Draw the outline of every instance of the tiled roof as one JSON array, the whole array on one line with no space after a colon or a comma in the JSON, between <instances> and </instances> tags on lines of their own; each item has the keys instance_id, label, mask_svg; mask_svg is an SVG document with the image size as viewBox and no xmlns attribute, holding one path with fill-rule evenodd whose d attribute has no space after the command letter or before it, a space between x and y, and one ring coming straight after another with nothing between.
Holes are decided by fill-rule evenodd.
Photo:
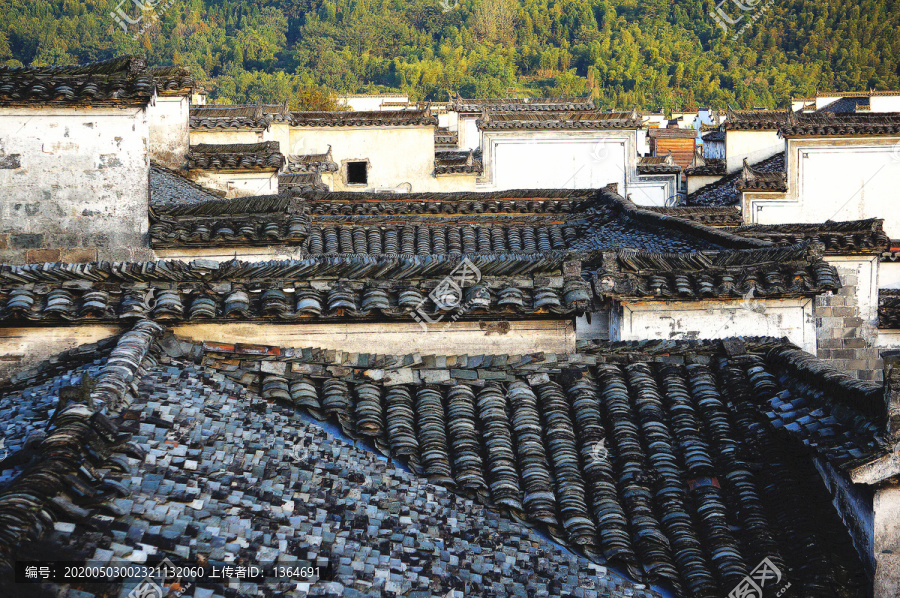
<instances>
[{"instance_id":1,"label":"tiled roof","mask_svg":"<svg viewBox=\"0 0 900 598\"><path fill-rule=\"evenodd\" d=\"M308 228L308 220L303 213L292 209L288 194L246 197L187 205L178 205L163 207L151 211L150 237L152 245L157 248L169 246L208 246L211 241L220 246L245 245L267 245L280 242L299 243L305 239Z\"/></svg>"},{"instance_id":2,"label":"tiled roof","mask_svg":"<svg viewBox=\"0 0 900 598\"><path fill-rule=\"evenodd\" d=\"M727 118L723 125L725 130L777 130L786 123L790 112L789 110L732 110L730 107L727 112Z\"/></svg>"},{"instance_id":3,"label":"tiled roof","mask_svg":"<svg viewBox=\"0 0 900 598\"><path fill-rule=\"evenodd\" d=\"M303 197L309 202L310 213L320 214L349 215L455 214L538 213L568 213L588 210L598 192L593 189L522 189L487 192L410 193L393 195L378 193L340 192L309 194Z\"/></svg>"},{"instance_id":4,"label":"tiled roof","mask_svg":"<svg viewBox=\"0 0 900 598\"><path fill-rule=\"evenodd\" d=\"M669 254L622 249L614 253L604 253L593 275L595 293L602 297L650 300L702 300L706 298L735 298L749 296L766 297L810 296L837 290L842 286L835 268L820 258L806 246L794 245L789 247L746 250L709 251Z\"/></svg>"},{"instance_id":5,"label":"tiled roof","mask_svg":"<svg viewBox=\"0 0 900 598\"><path fill-rule=\"evenodd\" d=\"M637 168L638 174L679 174L682 170L675 162L671 154L671 150L664 156L641 157L638 162Z\"/></svg>"},{"instance_id":6,"label":"tiled roof","mask_svg":"<svg viewBox=\"0 0 900 598\"><path fill-rule=\"evenodd\" d=\"M304 174L326 172L336 172L340 170L339 166L333 159L331 146L329 144L328 151L322 154L292 155L288 156L286 170L287 173Z\"/></svg>"},{"instance_id":7,"label":"tiled roof","mask_svg":"<svg viewBox=\"0 0 900 598\"><path fill-rule=\"evenodd\" d=\"M779 129L779 134L786 138L806 136L853 136L858 135L875 136L880 135L895 136L900 135L900 113L864 113L847 114L819 113L805 113L793 114Z\"/></svg>"},{"instance_id":8,"label":"tiled roof","mask_svg":"<svg viewBox=\"0 0 900 598\"><path fill-rule=\"evenodd\" d=\"M816 112L839 113L853 113L863 111L868 111L870 108L870 98L867 96L863 97L842 97L816 110Z\"/></svg>"},{"instance_id":9,"label":"tiled roof","mask_svg":"<svg viewBox=\"0 0 900 598\"><path fill-rule=\"evenodd\" d=\"M175 171L155 163L151 163L150 174L150 198L149 202L151 210L164 210L178 206L215 202L221 200L221 193L201 186L188 179L181 174Z\"/></svg>"},{"instance_id":10,"label":"tiled roof","mask_svg":"<svg viewBox=\"0 0 900 598\"><path fill-rule=\"evenodd\" d=\"M435 153L435 175L454 174L481 174L483 171L483 165L481 151L471 150L469 151L439 151Z\"/></svg>"},{"instance_id":11,"label":"tiled roof","mask_svg":"<svg viewBox=\"0 0 900 598\"><path fill-rule=\"evenodd\" d=\"M323 181L320 171L313 171L300 174L283 174L278 176L278 188L280 194L300 194L312 191L328 191L328 187Z\"/></svg>"},{"instance_id":12,"label":"tiled roof","mask_svg":"<svg viewBox=\"0 0 900 598\"><path fill-rule=\"evenodd\" d=\"M436 150L441 149L455 149L458 145L458 131L451 131L447 128L440 127L435 130L435 146Z\"/></svg>"},{"instance_id":13,"label":"tiled roof","mask_svg":"<svg viewBox=\"0 0 900 598\"><path fill-rule=\"evenodd\" d=\"M257 104L237 105L224 105L218 104L194 105L190 106L189 125L191 129L227 129L231 128L244 129L268 129L272 122L284 122L290 119L290 111L287 103L281 105L263 104L259 101Z\"/></svg>"},{"instance_id":14,"label":"tiled roof","mask_svg":"<svg viewBox=\"0 0 900 598\"><path fill-rule=\"evenodd\" d=\"M56 106L146 106L153 96L156 83L143 58L139 56L127 56L105 61L81 65L46 67L0 67L0 106L29 106L33 105Z\"/></svg>"},{"instance_id":15,"label":"tiled roof","mask_svg":"<svg viewBox=\"0 0 900 598\"><path fill-rule=\"evenodd\" d=\"M591 111L597 110L595 104L590 96L585 97L557 98L500 98L482 99L452 98L447 106L449 110L460 112L479 113L486 110L497 112L568 112Z\"/></svg>"},{"instance_id":16,"label":"tiled roof","mask_svg":"<svg viewBox=\"0 0 900 598\"><path fill-rule=\"evenodd\" d=\"M684 203L688 206L727 206L740 204L741 194L736 187L742 175L742 171L737 171L697 190L686 197ZM764 173L774 173L785 172L785 154L781 152L752 165L757 172Z\"/></svg>"},{"instance_id":17,"label":"tiled roof","mask_svg":"<svg viewBox=\"0 0 900 598\"><path fill-rule=\"evenodd\" d=\"M422 110L353 111L309 112L291 112L291 125L297 127L338 127L361 126L423 126L432 125L436 127L438 123L437 116L433 116L429 108Z\"/></svg>"},{"instance_id":18,"label":"tiled roof","mask_svg":"<svg viewBox=\"0 0 900 598\"><path fill-rule=\"evenodd\" d=\"M268 141L259 143L239 144L204 144L192 145L186 156L189 169L227 170L236 169L280 169L284 162L284 155L280 152L279 141Z\"/></svg>"},{"instance_id":19,"label":"tiled roof","mask_svg":"<svg viewBox=\"0 0 900 598\"><path fill-rule=\"evenodd\" d=\"M695 151L691 164L684 169L684 174L688 176L710 176L725 175L726 169L725 160L721 159L705 158L702 154L702 149L698 147Z\"/></svg>"},{"instance_id":20,"label":"tiled roof","mask_svg":"<svg viewBox=\"0 0 900 598\"><path fill-rule=\"evenodd\" d=\"M156 210L150 229L151 242L155 248L226 241L238 244L253 231L267 231L261 238L303 245L309 253L376 255L390 254L419 255L472 253L521 254L549 251L595 251L618 246L665 252L758 246L763 244L638 209L630 202L606 190L513 190L488 193L414 193L391 196L376 194L303 192L292 201L291 213L297 218L307 218L305 226L288 224L283 215L260 216L261 203L248 198L230 204L214 203L206 210Z\"/></svg>"},{"instance_id":21,"label":"tiled roof","mask_svg":"<svg viewBox=\"0 0 900 598\"><path fill-rule=\"evenodd\" d=\"M769 172L765 170L752 168L745 157L743 161L743 166L740 177L735 184L735 189L742 192L747 191L766 191L783 192L787 191L786 173L782 171Z\"/></svg>"},{"instance_id":22,"label":"tiled roof","mask_svg":"<svg viewBox=\"0 0 900 598\"><path fill-rule=\"evenodd\" d=\"M704 207L676 206L656 207L644 206L645 210L658 213L663 215L672 216L711 226L737 226L743 223L740 209L734 206L720 207Z\"/></svg>"},{"instance_id":23,"label":"tiled roof","mask_svg":"<svg viewBox=\"0 0 900 598\"><path fill-rule=\"evenodd\" d=\"M199 119L214 118L253 118L260 119L267 118L274 121L289 121L291 113L288 104L264 104L260 101L255 104L242 104L238 105L220 104L191 105L190 110L190 117Z\"/></svg>"},{"instance_id":24,"label":"tiled roof","mask_svg":"<svg viewBox=\"0 0 900 598\"><path fill-rule=\"evenodd\" d=\"M434 285L422 280L392 284L390 279L313 284L288 277L260 279L235 277L210 281L198 279L181 283L153 281L142 284L83 284L78 287L57 284L29 289L25 284L0 293L0 321L19 322L28 325L57 322L64 325L109 323L121 323L147 317L167 322L262 321L299 324L312 322L352 320L394 320L413 322L413 314L427 314L431 319L457 314L456 303L450 309L431 296ZM582 315L593 305L590 285L581 279L566 281L545 276L521 274L505 279L484 276L478 284L466 286L460 302L467 306L456 319L476 320L488 316L504 319Z\"/></svg>"},{"instance_id":25,"label":"tiled roof","mask_svg":"<svg viewBox=\"0 0 900 598\"><path fill-rule=\"evenodd\" d=\"M572 130L628 129L641 127L641 119L636 112L619 112L615 113L603 112L486 112L475 122L481 130L555 130L559 129Z\"/></svg>"},{"instance_id":26,"label":"tiled roof","mask_svg":"<svg viewBox=\"0 0 900 598\"><path fill-rule=\"evenodd\" d=\"M869 219L857 221L838 222L828 221L824 223L797 224L757 225L737 226L723 229L734 234L764 240L778 246L788 246L808 241L816 242L822 246L826 254L880 254L890 248L890 240L883 230L883 219Z\"/></svg>"},{"instance_id":27,"label":"tiled roof","mask_svg":"<svg viewBox=\"0 0 900 598\"><path fill-rule=\"evenodd\" d=\"M162 96L173 95L189 95L192 91L195 85L193 78L189 70L183 67L175 66L159 66L155 67L150 67L149 71L155 82L157 93Z\"/></svg>"},{"instance_id":28,"label":"tiled roof","mask_svg":"<svg viewBox=\"0 0 900 598\"><path fill-rule=\"evenodd\" d=\"M749 339L700 343L651 342L587 345L579 354L481 355L435 357L360 355L329 351L252 348L209 343L202 363L259 392L264 400L290 402L317 418L336 420L347 435L368 439L383 452L404 462L417 474L549 531L551 536L589 556L626 567L635 577L679 587L689 596L723 596L765 556L789 575L798 592L842 588L850 595L865 596L867 582L828 493L803 450L804 446L843 468L883 455L886 447L878 441L883 409L880 385L858 381L782 341ZM828 548L812 551L800 549L809 542Z\"/></svg>"},{"instance_id":29,"label":"tiled roof","mask_svg":"<svg viewBox=\"0 0 900 598\"><path fill-rule=\"evenodd\" d=\"M657 128L649 129L647 132L648 137L653 138L660 138L664 137L675 138L697 138L697 130L690 128L668 127L666 128Z\"/></svg>"},{"instance_id":30,"label":"tiled roof","mask_svg":"<svg viewBox=\"0 0 900 598\"><path fill-rule=\"evenodd\" d=\"M3 421L14 424L8 439L11 484L0 491L0 580L11 579L12 557L42 560L89 559L98 564L168 558L176 565L239 563L266 567L276 560L318 565L326 572L309 595L427 591L441 595L455 587L466 595L529 595L539 593L579 595L575 585L591 582L602 595L643 597L657 594L588 565L586 558L628 571L635 579L671 586L679 594L704 598L726 595L765 557L787 577L798 596L834 592L854 598L870 595L871 584L809 456L815 454L846 470L886 454L879 434L886 421L882 386L854 379L781 340L752 338L697 342L583 343L576 354L397 356L212 343L201 346L160 337L161 327L145 320L121 338L108 356L80 368L52 379L24 378L24 391L0 398ZM334 421L344 434L410 467L412 474L332 437L305 418ZM585 557L568 557L527 528L541 531ZM205 592L228 592L208 578L190 581ZM60 394L71 401L47 422ZM118 596L133 588L110 586ZM274 589L274 579L256 583Z\"/></svg>"},{"instance_id":31,"label":"tiled roof","mask_svg":"<svg viewBox=\"0 0 900 598\"><path fill-rule=\"evenodd\" d=\"M792 247L764 250L665 254L619 250L584 264L557 251L542 255L503 256L471 255L469 261L435 256L405 258L323 257L277 262L206 262L102 263L85 265L4 266L0 272L0 321L21 326L58 322L72 324L120 323L147 317L168 321L233 320L264 320L299 323L339 319L408 319L418 309L433 317L452 310L431 296L435 281L466 275L460 284L467 309L460 315L468 319L537 317L562 314L575 315L591 310L595 293L602 298L657 300L701 300L709 298L770 297L812 296L841 288L835 268ZM583 277L593 271L593 289Z\"/></svg>"},{"instance_id":32,"label":"tiled roof","mask_svg":"<svg viewBox=\"0 0 900 598\"><path fill-rule=\"evenodd\" d=\"M721 130L717 127L717 130L708 133L704 133L701 137L702 141L708 143L725 143L725 132Z\"/></svg>"},{"instance_id":33,"label":"tiled roof","mask_svg":"<svg viewBox=\"0 0 900 598\"><path fill-rule=\"evenodd\" d=\"M53 407L49 405L40 423L27 416L28 406L13 404L11 410L7 396L0 400L5 421L16 420L19 424L16 438L8 439L17 452L3 463L4 473L12 466L16 475L12 483L0 487L0 586L10 591L14 550L27 545L34 547L42 536L54 528L54 523L116 513L115 508L97 511L88 503L106 502L108 497L129 495L128 485L123 485L121 473L128 471L133 456L142 460L147 451L130 442L131 435L121 432L109 418L129 402L132 389L147 370L155 365L151 350L153 340L163 329L155 323L144 321L125 334L100 367L89 372L94 383L71 387L77 382L70 377L67 388L45 388L37 398L42 401L48 392L67 398L68 404L56 400L57 411L49 419L47 415ZM59 558L59 552L47 553L46 558ZM78 382L88 380L79 374Z\"/></svg>"},{"instance_id":34,"label":"tiled roof","mask_svg":"<svg viewBox=\"0 0 900 598\"><path fill-rule=\"evenodd\" d=\"M90 560L93 565L155 564L167 557L173 566L234 565L269 567L274 564L321 567L317 577L299 588L302 596L572 596L658 598L660 594L559 546L528 525L403 469L400 465L356 446L344 434L326 432L290 401L269 402L224 374L191 361L220 355L168 338L156 345L131 335L121 339L118 349L151 347L143 356L142 367L121 392L121 408L110 413L98 395L93 404L78 404L54 420L47 441L37 442L61 394L71 395L84 377L106 377L121 370L121 359L94 354L97 361L45 381L32 381L23 392L0 398L0 414L16 430L5 439L13 457L31 457L34 463L0 498L0 591L19 591L23 587L9 585L13 558L31 560ZM188 589L193 597L277 595L296 585L272 578L240 582L208 578L182 578L179 585L159 583L162 592ZM43 593L86 598L133 593L141 578L104 584L42 584ZM7 471L10 480L25 469L19 466ZM368 387L351 384L365 399ZM311 352L308 367L322 361ZM334 404L325 402L329 416Z\"/></svg>"},{"instance_id":35,"label":"tiled roof","mask_svg":"<svg viewBox=\"0 0 900 598\"><path fill-rule=\"evenodd\" d=\"M900 290L894 289L879 289L878 302L878 327L884 329L895 329L900 328Z\"/></svg>"},{"instance_id":36,"label":"tiled roof","mask_svg":"<svg viewBox=\"0 0 900 598\"><path fill-rule=\"evenodd\" d=\"M472 305L465 317L539 317L543 314L582 314L594 300L588 280L593 279L595 293L602 298L693 299L742 297L751 292L764 297L811 296L841 287L835 269L803 246L768 248L767 242L715 230L680 219L629 207L624 199L593 197L592 219L550 212L545 215L482 214L476 226L469 215L410 217L333 215L331 206L311 217L308 202L284 196L250 197L155 210L150 233L156 246L287 244L301 246L301 259L269 262L184 262L61 264L0 267L0 319L23 324L64 321L84 323L146 317L173 319L224 318L311 321L317 318L404 318L420 306L431 314L445 309L428 296L435 283L457 273L463 264L479 273L460 284Z\"/></svg>"}]
</instances>

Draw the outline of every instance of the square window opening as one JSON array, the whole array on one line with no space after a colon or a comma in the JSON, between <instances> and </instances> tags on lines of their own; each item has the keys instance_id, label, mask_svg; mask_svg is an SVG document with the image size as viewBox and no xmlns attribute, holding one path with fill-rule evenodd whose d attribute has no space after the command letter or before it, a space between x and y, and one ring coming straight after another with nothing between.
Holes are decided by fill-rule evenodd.
<instances>
[{"instance_id":1,"label":"square window opening","mask_svg":"<svg viewBox=\"0 0 900 598\"><path fill-rule=\"evenodd\" d=\"M347 162L347 184L358 184L363 185L368 184L367 175L368 166L367 162Z\"/></svg>"}]
</instances>

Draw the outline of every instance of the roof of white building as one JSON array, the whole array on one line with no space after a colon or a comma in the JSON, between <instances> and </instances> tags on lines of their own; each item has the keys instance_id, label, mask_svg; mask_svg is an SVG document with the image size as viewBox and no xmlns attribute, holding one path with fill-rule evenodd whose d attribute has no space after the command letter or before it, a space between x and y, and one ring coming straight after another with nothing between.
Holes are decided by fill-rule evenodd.
<instances>
[{"instance_id":1,"label":"roof of white building","mask_svg":"<svg viewBox=\"0 0 900 598\"><path fill-rule=\"evenodd\" d=\"M91 107L118 106L146 106L153 97L157 82L141 56L126 56L110 60L80 65L37 67L0 67L0 106L27 106L38 104L45 106L68 106Z\"/></svg>"},{"instance_id":2,"label":"roof of white building","mask_svg":"<svg viewBox=\"0 0 900 598\"><path fill-rule=\"evenodd\" d=\"M642 121L638 112L497 112L487 111L475 122L481 130L591 130L614 129L639 129L642 125Z\"/></svg>"}]
</instances>

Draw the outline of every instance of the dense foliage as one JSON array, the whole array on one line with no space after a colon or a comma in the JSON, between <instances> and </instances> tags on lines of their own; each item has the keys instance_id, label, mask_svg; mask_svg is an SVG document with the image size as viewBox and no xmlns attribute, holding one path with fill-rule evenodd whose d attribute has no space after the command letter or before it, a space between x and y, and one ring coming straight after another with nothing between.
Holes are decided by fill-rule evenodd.
<instances>
[{"instance_id":1,"label":"dense foliage","mask_svg":"<svg viewBox=\"0 0 900 598\"><path fill-rule=\"evenodd\" d=\"M145 53L150 64L185 64L212 90L211 98L234 102L291 100L293 106L317 107L322 101L321 87L340 93L405 91L414 99L446 100L448 92L477 97L516 95L545 96L595 94L603 106L657 108L785 106L790 96L812 95L817 90L900 89L900 0L755 0L755 6L744 14L730 1L720 7L733 18L745 16L726 33L709 14L716 8L711 0L285 0L0 0L4 26L0 34L0 62L9 65L63 64L93 61L127 53Z\"/></svg>"}]
</instances>

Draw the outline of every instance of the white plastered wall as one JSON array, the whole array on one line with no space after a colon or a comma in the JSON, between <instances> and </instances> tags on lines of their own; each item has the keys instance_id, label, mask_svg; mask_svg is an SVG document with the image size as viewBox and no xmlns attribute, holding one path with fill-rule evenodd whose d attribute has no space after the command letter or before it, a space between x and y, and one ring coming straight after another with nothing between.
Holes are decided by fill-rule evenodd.
<instances>
[{"instance_id":1,"label":"white plastered wall","mask_svg":"<svg viewBox=\"0 0 900 598\"><path fill-rule=\"evenodd\" d=\"M636 130L614 130L610 131L483 131L483 148L484 176L479 181L479 190L503 190L521 188L599 188L615 182L618 186L618 192L623 195L629 192L627 184L636 178Z\"/></svg>"},{"instance_id":2,"label":"white plastered wall","mask_svg":"<svg viewBox=\"0 0 900 598\"><path fill-rule=\"evenodd\" d=\"M224 191L227 198L244 197L260 195L278 194L278 173L272 170L258 171L229 171L195 170L188 173L189 177L196 183L209 188Z\"/></svg>"},{"instance_id":3,"label":"white plastered wall","mask_svg":"<svg viewBox=\"0 0 900 598\"><path fill-rule=\"evenodd\" d=\"M816 347L815 320L813 313L813 300L808 298L774 300L742 299L723 301L654 301L622 303L619 309L613 309L610 323L611 340L667 339L680 340L722 338L737 336L787 336L792 342L815 355Z\"/></svg>"},{"instance_id":4,"label":"white plastered wall","mask_svg":"<svg viewBox=\"0 0 900 598\"><path fill-rule=\"evenodd\" d=\"M424 192L453 190L454 180L442 181L434 175L434 125L420 126L374 127L364 126L340 127L292 127L290 131L290 154L295 155L325 153L331 145L333 159L342 170L334 174L333 191L367 191L392 189L401 192ZM346 163L352 161L368 161L368 181L366 185L350 185L345 183L345 174Z\"/></svg>"},{"instance_id":5,"label":"white plastered wall","mask_svg":"<svg viewBox=\"0 0 900 598\"><path fill-rule=\"evenodd\" d=\"M726 130L725 150L726 156L726 172L731 173L743 169L743 161L745 157L750 165L770 157L784 150L785 142L778 134L777 130Z\"/></svg>"},{"instance_id":6,"label":"white plastered wall","mask_svg":"<svg viewBox=\"0 0 900 598\"><path fill-rule=\"evenodd\" d=\"M885 232L892 238L900 238L900 210L896 209L900 181L900 137L863 138L817 138L789 139L787 148L788 192L784 194L746 194L742 200L745 220L752 223L773 224L792 222L814 222L856 220L876 217L884 219Z\"/></svg>"}]
</instances>

